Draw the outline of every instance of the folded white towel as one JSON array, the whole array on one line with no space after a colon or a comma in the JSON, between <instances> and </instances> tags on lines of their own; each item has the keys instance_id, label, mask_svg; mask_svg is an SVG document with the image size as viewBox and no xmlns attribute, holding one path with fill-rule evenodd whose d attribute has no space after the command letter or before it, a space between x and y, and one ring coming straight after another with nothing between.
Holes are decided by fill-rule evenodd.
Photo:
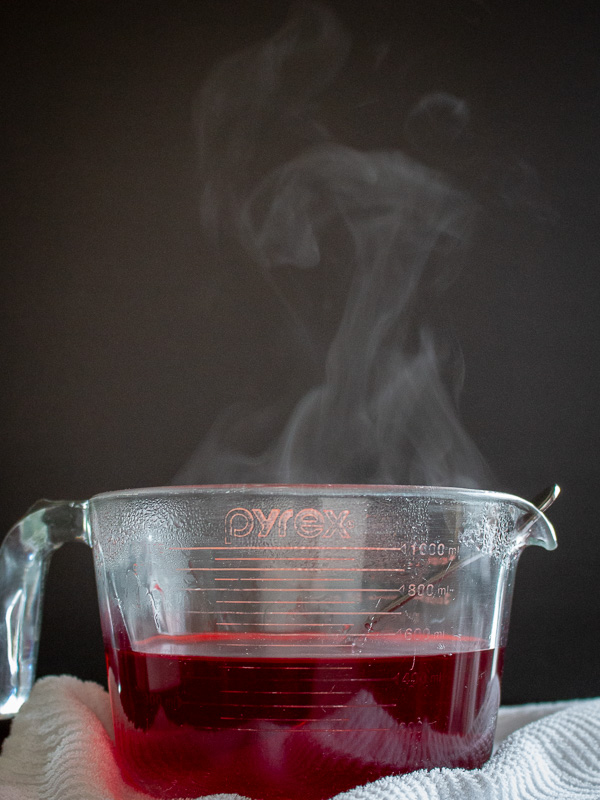
<instances>
[{"instance_id":1,"label":"folded white towel","mask_svg":"<svg viewBox=\"0 0 600 800\"><path fill-rule=\"evenodd\" d=\"M519 800L600 800L600 699L594 699L500 709L497 742L507 736L487 764L479 770L438 769L382 779L366 786L338 795L339 800ZM30 698L15 719L0 756L0 800L147 800L147 795L132 789L123 782L113 754L110 708L107 694L98 684L82 682L72 677L48 677L37 682ZM238 797L233 795L218 795L221 799Z\"/></svg>"}]
</instances>

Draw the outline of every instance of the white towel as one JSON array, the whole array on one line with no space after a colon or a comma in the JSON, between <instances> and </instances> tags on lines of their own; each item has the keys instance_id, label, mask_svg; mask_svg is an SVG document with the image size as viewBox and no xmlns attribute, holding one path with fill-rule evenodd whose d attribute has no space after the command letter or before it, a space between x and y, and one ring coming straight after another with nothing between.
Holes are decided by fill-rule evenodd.
<instances>
[{"instance_id":1,"label":"white towel","mask_svg":"<svg viewBox=\"0 0 600 800\"><path fill-rule=\"evenodd\" d=\"M505 800L600 800L600 699L594 699L500 709L497 740L504 739L484 768L470 771L459 769L439 769L386 778L339 795L339 800ZM0 756L0 800L147 800L148 796L129 787L123 781L113 755L111 715L107 693L98 684L81 682L71 676L45 678L37 682L30 698L15 719ZM221 799L238 797L233 795L218 795Z\"/></svg>"}]
</instances>

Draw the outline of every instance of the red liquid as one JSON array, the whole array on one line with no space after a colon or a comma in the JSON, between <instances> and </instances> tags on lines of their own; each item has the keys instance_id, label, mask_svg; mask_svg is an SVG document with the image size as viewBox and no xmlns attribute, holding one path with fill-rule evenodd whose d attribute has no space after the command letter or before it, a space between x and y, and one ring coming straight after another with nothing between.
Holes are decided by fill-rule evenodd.
<instances>
[{"instance_id":1,"label":"red liquid","mask_svg":"<svg viewBox=\"0 0 600 800\"><path fill-rule=\"evenodd\" d=\"M500 659L490 649L405 656L274 657L171 655L162 636L158 653L118 651L108 658L117 752L123 773L131 783L158 797L170 798L218 793L237 793L262 800L319 800L384 776L439 766L474 768L482 765L491 753L499 696ZM186 651L200 651L207 637L186 637Z\"/></svg>"}]
</instances>

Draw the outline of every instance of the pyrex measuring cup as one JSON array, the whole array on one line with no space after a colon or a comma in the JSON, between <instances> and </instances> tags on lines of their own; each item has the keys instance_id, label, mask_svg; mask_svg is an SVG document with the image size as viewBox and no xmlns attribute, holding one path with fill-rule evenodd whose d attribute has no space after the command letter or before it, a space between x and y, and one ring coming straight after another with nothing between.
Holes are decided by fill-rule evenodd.
<instances>
[{"instance_id":1,"label":"pyrex measuring cup","mask_svg":"<svg viewBox=\"0 0 600 800\"><path fill-rule=\"evenodd\" d=\"M324 798L381 776L437 766L477 767L490 756L500 695L500 679L517 558L527 544L556 547L553 527L541 511L525 500L495 492L427 487L325 486L248 486L149 489L101 494L85 502L42 502L9 532L0 553L0 708L4 716L15 714L28 695L34 674L44 573L52 551L68 540L83 540L93 547L118 759L127 780L160 798L231 792L257 798Z\"/></svg>"}]
</instances>

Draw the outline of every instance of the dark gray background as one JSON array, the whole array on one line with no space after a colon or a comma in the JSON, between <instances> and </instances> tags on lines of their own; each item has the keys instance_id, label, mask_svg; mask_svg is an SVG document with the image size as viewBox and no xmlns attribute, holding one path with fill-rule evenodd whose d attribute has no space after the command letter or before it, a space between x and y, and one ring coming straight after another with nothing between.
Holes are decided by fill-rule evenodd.
<instances>
[{"instance_id":1,"label":"dark gray background","mask_svg":"<svg viewBox=\"0 0 600 800\"><path fill-rule=\"evenodd\" d=\"M242 262L225 280L208 255L197 219L200 188L192 115L193 99L209 67L222 57L275 32L286 16L288 3L229 0L218 2L106 2L3 4L3 161L1 374L2 378L0 521L4 531L39 497L84 498L105 490L169 483L223 408L241 393L274 395L290 376L281 361L270 360L272 332L264 287ZM447 294L447 309L467 366L460 416L496 475L492 487L529 497L555 480L564 491L551 513L560 540L557 552L527 551L520 565L505 672L504 701L510 703L598 695L600 684L596 641L600 625L598 533L597 529L599 341L599 91L597 21L580 3L371 2L334 4L355 39L349 65L322 107L337 141L360 148L400 148L444 171L473 194L480 207L476 234L463 268ZM38 674L63 673L104 681L104 667L90 552L82 545L57 552L49 577ZM419 98L431 92L448 92L464 100L470 109L469 146L465 151L435 139L406 137L406 116Z\"/></svg>"}]
</instances>

